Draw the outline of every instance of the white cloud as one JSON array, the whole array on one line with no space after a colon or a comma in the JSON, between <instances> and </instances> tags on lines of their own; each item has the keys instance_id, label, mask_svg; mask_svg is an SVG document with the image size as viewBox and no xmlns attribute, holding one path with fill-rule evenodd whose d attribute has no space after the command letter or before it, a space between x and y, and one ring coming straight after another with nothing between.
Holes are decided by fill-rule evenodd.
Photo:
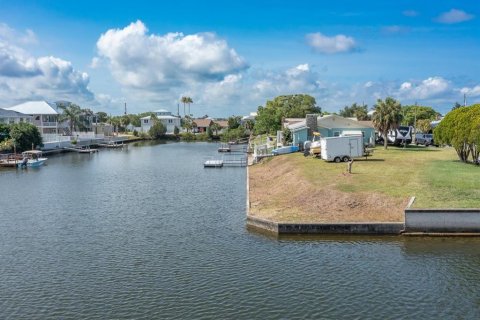
<instances>
[{"instance_id":1,"label":"white cloud","mask_svg":"<svg viewBox=\"0 0 480 320\"><path fill-rule=\"evenodd\" d=\"M467 87L463 87L460 91L462 94L466 94L467 96L474 97L480 96L480 85L476 85L476 86L471 88Z\"/></svg>"},{"instance_id":2,"label":"white cloud","mask_svg":"<svg viewBox=\"0 0 480 320\"><path fill-rule=\"evenodd\" d=\"M28 29L23 33L15 30L10 27L4 23L0 23L0 40L2 40L10 43L21 44L25 45L26 44L34 44L38 42L35 34L32 30Z\"/></svg>"},{"instance_id":3,"label":"white cloud","mask_svg":"<svg viewBox=\"0 0 480 320\"><path fill-rule=\"evenodd\" d=\"M108 62L114 78L125 87L143 89L150 89L162 87L168 87L194 83L200 81L221 81L227 75L237 73L249 67L244 59L236 53L234 49L230 48L225 40L218 38L214 33L201 33L190 35L185 35L181 33L170 33L163 35L148 34L148 29L140 20L122 29L111 29L101 35L97 42L98 54Z\"/></svg>"},{"instance_id":4,"label":"white cloud","mask_svg":"<svg viewBox=\"0 0 480 320\"><path fill-rule=\"evenodd\" d=\"M415 99L424 99L431 98L447 93L450 89L450 85L448 81L441 77L430 77L424 80L417 84L410 82L406 82L402 83L399 89L399 95L403 97Z\"/></svg>"},{"instance_id":5,"label":"white cloud","mask_svg":"<svg viewBox=\"0 0 480 320\"><path fill-rule=\"evenodd\" d=\"M326 36L319 32L317 33L311 33L306 35L308 45L312 47L316 51L322 53L330 54L346 52L350 52L355 50L357 46L355 40L351 37L346 36L341 34L331 37Z\"/></svg>"},{"instance_id":6,"label":"white cloud","mask_svg":"<svg viewBox=\"0 0 480 320\"><path fill-rule=\"evenodd\" d=\"M53 56L38 57L34 57L29 54L23 49L10 43L3 39L0 39L0 100L3 106L7 106L22 101L33 99L43 99L51 101L62 100L76 101L77 103L84 102L94 102L94 95L88 87L89 82L89 78L88 74L75 70L70 62Z\"/></svg>"},{"instance_id":7,"label":"white cloud","mask_svg":"<svg viewBox=\"0 0 480 320\"><path fill-rule=\"evenodd\" d=\"M322 84L317 73L313 72L308 64L301 64L294 67L278 73L269 72L265 73L262 77L253 84L253 92L256 96L270 99L278 95L284 94L305 93L313 93L321 90Z\"/></svg>"},{"instance_id":8,"label":"white cloud","mask_svg":"<svg viewBox=\"0 0 480 320\"><path fill-rule=\"evenodd\" d=\"M443 13L438 17L436 19L437 22L448 24L453 24L462 22L470 20L474 18L474 15L466 13L466 12L461 10L455 9L451 9L450 11Z\"/></svg>"}]
</instances>

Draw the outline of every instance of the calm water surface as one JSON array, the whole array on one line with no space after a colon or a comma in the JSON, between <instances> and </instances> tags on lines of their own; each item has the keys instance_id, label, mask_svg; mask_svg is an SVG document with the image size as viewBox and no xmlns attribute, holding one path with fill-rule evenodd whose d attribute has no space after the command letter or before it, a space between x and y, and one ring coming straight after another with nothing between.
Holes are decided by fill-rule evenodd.
<instances>
[{"instance_id":1,"label":"calm water surface","mask_svg":"<svg viewBox=\"0 0 480 320\"><path fill-rule=\"evenodd\" d=\"M203 161L216 153L216 144L169 143L153 145L130 145L128 150L103 150L95 155L67 154L50 157L48 166L35 170L0 170L0 319L171 319L335 319L339 318L402 319L480 319L480 239L377 237L301 237L273 238L246 230L245 225L245 186L246 172L244 168L203 169Z\"/></svg>"}]
</instances>

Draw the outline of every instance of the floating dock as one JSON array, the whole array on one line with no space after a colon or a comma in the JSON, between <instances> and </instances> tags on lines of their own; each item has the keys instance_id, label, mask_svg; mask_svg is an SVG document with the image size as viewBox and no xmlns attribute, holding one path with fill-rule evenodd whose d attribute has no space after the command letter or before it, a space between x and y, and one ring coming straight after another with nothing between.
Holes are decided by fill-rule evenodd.
<instances>
[{"instance_id":1,"label":"floating dock","mask_svg":"<svg viewBox=\"0 0 480 320\"><path fill-rule=\"evenodd\" d=\"M86 153L90 154L93 153L98 152L98 149L86 148L74 148L64 147L65 150L67 150L79 153Z\"/></svg>"},{"instance_id":2,"label":"floating dock","mask_svg":"<svg viewBox=\"0 0 480 320\"><path fill-rule=\"evenodd\" d=\"M208 160L204 163L204 167L207 168L219 168L223 167L223 160Z\"/></svg>"}]
</instances>

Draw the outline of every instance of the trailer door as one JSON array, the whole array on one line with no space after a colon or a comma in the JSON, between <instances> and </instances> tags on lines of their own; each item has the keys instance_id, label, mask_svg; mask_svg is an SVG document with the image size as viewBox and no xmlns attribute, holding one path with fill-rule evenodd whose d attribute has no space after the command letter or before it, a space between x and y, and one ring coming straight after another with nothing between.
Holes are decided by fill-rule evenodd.
<instances>
[{"instance_id":1,"label":"trailer door","mask_svg":"<svg viewBox=\"0 0 480 320\"><path fill-rule=\"evenodd\" d=\"M350 151L349 157L357 157L359 154L359 139L349 139Z\"/></svg>"}]
</instances>

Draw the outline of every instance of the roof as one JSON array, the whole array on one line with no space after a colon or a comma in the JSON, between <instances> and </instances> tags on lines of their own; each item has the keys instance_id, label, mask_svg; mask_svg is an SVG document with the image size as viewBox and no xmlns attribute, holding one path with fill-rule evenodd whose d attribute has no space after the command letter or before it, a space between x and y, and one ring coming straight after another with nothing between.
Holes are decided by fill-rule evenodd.
<instances>
[{"instance_id":1,"label":"roof","mask_svg":"<svg viewBox=\"0 0 480 320\"><path fill-rule=\"evenodd\" d=\"M193 121L197 126L198 127L208 127L214 122L210 119L194 119Z\"/></svg>"},{"instance_id":2,"label":"roof","mask_svg":"<svg viewBox=\"0 0 480 320\"><path fill-rule=\"evenodd\" d=\"M305 129L309 129L308 128L306 125L306 120L304 120L302 121L290 124L287 124L286 126L289 130L293 131L297 131Z\"/></svg>"},{"instance_id":3,"label":"roof","mask_svg":"<svg viewBox=\"0 0 480 320\"><path fill-rule=\"evenodd\" d=\"M32 115L36 114L49 115L57 115L58 113L50 104L45 101L30 101L11 107L10 107L4 109L16 111L25 114Z\"/></svg>"},{"instance_id":4,"label":"roof","mask_svg":"<svg viewBox=\"0 0 480 320\"><path fill-rule=\"evenodd\" d=\"M170 115L164 115L162 116L156 116L158 120L159 119L178 119L178 117ZM140 118L142 120L147 119L151 119L151 116L148 116Z\"/></svg>"},{"instance_id":5,"label":"roof","mask_svg":"<svg viewBox=\"0 0 480 320\"><path fill-rule=\"evenodd\" d=\"M8 110L0 108L0 117L27 117L30 115L26 115L22 113L16 111L10 110Z\"/></svg>"},{"instance_id":6,"label":"roof","mask_svg":"<svg viewBox=\"0 0 480 320\"><path fill-rule=\"evenodd\" d=\"M368 129L374 128L370 125L368 125L359 121L348 119L337 115L331 114L332 115L327 115L317 118L317 126L322 127L327 129L340 128L348 128L361 129L370 128Z\"/></svg>"},{"instance_id":7,"label":"roof","mask_svg":"<svg viewBox=\"0 0 480 320\"><path fill-rule=\"evenodd\" d=\"M221 127L224 128L228 127L228 121L226 120L217 120L213 122L216 123Z\"/></svg>"},{"instance_id":8,"label":"roof","mask_svg":"<svg viewBox=\"0 0 480 320\"><path fill-rule=\"evenodd\" d=\"M170 113L171 115L171 112L165 109L159 109L154 111L156 114L157 112L160 113Z\"/></svg>"},{"instance_id":9,"label":"roof","mask_svg":"<svg viewBox=\"0 0 480 320\"><path fill-rule=\"evenodd\" d=\"M370 120L359 120L358 122L366 127L369 127L374 128L373 122Z\"/></svg>"}]
</instances>

